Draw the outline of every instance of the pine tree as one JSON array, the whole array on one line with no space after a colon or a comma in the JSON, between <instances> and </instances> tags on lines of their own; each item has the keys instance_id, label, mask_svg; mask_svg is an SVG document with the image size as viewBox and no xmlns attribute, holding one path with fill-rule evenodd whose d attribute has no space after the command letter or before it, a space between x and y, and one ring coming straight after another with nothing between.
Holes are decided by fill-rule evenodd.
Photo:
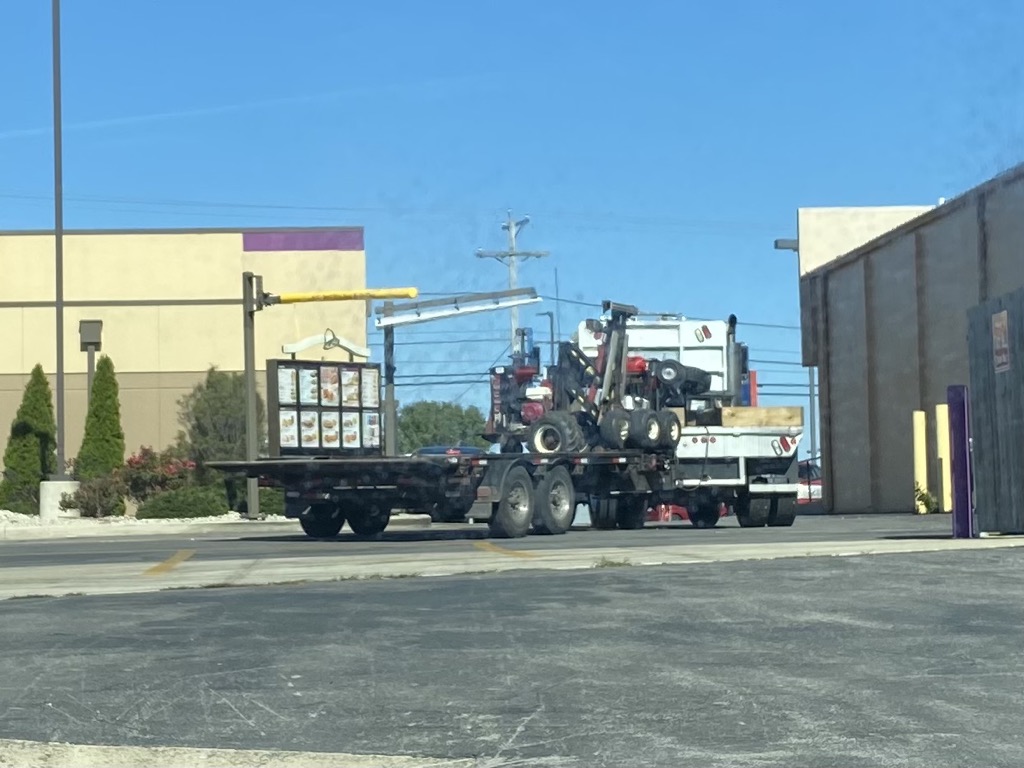
<instances>
[{"instance_id":1,"label":"pine tree","mask_svg":"<svg viewBox=\"0 0 1024 768\"><path fill-rule=\"evenodd\" d=\"M75 476L79 481L107 475L123 465L125 456L125 440L120 418L119 390L112 361L104 354L98 359L88 410L83 441L75 462Z\"/></svg>"},{"instance_id":2,"label":"pine tree","mask_svg":"<svg viewBox=\"0 0 1024 768\"><path fill-rule=\"evenodd\" d=\"M0 507L27 514L39 514L39 483L57 472L56 451L56 425L52 392L41 365L37 364L33 369L11 429L3 459L4 464L3 477L0 481Z\"/></svg>"}]
</instances>

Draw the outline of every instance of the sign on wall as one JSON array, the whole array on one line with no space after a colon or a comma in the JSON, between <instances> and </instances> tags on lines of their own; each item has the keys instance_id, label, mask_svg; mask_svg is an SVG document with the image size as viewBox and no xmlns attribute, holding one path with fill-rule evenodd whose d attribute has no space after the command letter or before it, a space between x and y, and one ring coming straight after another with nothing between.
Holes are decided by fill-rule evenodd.
<instances>
[{"instance_id":1,"label":"sign on wall","mask_svg":"<svg viewBox=\"0 0 1024 768\"><path fill-rule=\"evenodd\" d=\"M382 455L380 377L380 366L376 364L289 360L267 360L268 423L269 452L271 456L323 456L327 455L368 456Z\"/></svg>"},{"instance_id":2,"label":"sign on wall","mask_svg":"<svg viewBox=\"0 0 1024 768\"><path fill-rule=\"evenodd\" d=\"M1010 352L1008 328L1008 317L1007 310L1003 310L992 315L992 330L993 356L995 372L1000 373L1008 371L1010 367Z\"/></svg>"}]
</instances>

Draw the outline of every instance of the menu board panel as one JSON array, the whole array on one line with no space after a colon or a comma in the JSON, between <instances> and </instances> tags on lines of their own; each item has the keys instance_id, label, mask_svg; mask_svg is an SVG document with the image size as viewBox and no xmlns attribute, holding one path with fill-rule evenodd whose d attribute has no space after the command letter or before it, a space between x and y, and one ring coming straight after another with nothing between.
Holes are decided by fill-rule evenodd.
<instances>
[{"instance_id":1,"label":"menu board panel","mask_svg":"<svg viewBox=\"0 0 1024 768\"><path fill-rule=\"evenodd\" d=\"M364 456L381 455L383 443L381 425L380 366L376 364L291 360L267 360L269 444L271 456L305 455L310 456Z\"/></svg>"}]
</instances>

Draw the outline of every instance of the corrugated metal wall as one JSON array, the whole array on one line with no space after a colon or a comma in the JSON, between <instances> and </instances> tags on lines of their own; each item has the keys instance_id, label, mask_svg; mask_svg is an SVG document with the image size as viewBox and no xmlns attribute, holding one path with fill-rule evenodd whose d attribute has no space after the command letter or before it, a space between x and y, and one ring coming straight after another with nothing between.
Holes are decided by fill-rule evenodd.
<instances>
[{"instance_id":1,"label":"corrugated metal wall","mask_svg":"<svg viewBox=\"0 0 1024 768\"><path fill-rule=\"evenodd\" d=\"M909 511L914 507L911 413L919 408L929 412L931 488L938 489L934 445L934 405L944 401L947 385L967 383L967 310L992 296L1024 286L1024 170L1022 166L805 275L801 281L801 317L813 324L805 336L803 364L818 366L825 507L832 512Z\"/></svg>"},{"instance_id":2,"label":"corrugated metal wall","mask_svg":"<svg viewBox=\"0 0 1024 768\"><path fill-rule=\"evenodd\" d=\"M969 312L968 341L970 376L969 391L974 464L976 516L979 531L1014 533L1024 533L1024 439L1024 290L1018 290L975 307ZM1005 322L1001 341L993 329L999 315Z\"/></svg>"}]
</instances>

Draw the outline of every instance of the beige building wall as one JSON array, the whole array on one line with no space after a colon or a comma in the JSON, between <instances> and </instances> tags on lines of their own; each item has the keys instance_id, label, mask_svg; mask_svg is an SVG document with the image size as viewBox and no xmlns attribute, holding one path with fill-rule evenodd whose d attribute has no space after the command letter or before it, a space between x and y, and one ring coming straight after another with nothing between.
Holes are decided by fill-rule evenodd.
<instances>
[{"instance_id":1,"label":"beige building wall","mask_svg":"<svg viewBox=\"0 0 1024 768\"><path fill-rule=\"evenodd\" d=\"M68 232L64 239L66 414L66 446L69 459L76 454L83 435L86 403L86 354L79 349L79 320L103 320L103 353L112 357L121 390L122 418L129 452L144 444L162 448L173 441L179 429L177 400L202 379L211 364L229 372L243 369L241 289L244 270L264 276L264 290L275 293L366 288L366 267L362 228L300 230ZM0 454L31 368L40 362L52 380L56 366L54 246L52 233L0 232L0 377ZM256 314L257 363L260 369L267 358L283 357L280 346L332 329L338 336L365 346L367 310L365 301L271 306ZM344 351L311 349L304 357L346 360Z\"/></svg>"},{"instance_id":2,"label":"beige building wall","mask_svg":"<svg viewBox=\"0 0 1024 768\"><path fill-rule=\"evenodd\" d=\"M939 473L935 451L934 406L945 401L947 385L968 383L966 312L977 303L1024 286L1024 169L1023 165L888 232L842 256L807 271L801 279L801 310L804 339L804 364L818 365L825 507L835 513L910 511L914 505L911 419L913 410L927 410L929 422L929 488L938 496Z\"/></svg>"}]
</instances>

